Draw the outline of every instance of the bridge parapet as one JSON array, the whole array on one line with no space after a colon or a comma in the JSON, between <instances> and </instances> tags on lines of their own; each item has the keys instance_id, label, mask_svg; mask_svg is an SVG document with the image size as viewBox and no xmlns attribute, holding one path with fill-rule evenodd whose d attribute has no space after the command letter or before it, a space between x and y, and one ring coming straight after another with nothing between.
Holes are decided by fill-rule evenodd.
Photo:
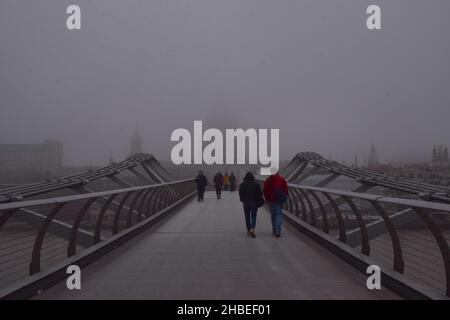
<instances>
[{"instance_id":1,"label":"bridge parapet","mask_svg":"<svg viewBox=\"0 0 450 320\"><path fill-rule=\"evenodd\" d=\"M122 179L120 175L124 173L130 174L143 185L173 181L174 177L150 154L143 153L133 155L123 161L117 163L113 163L100 169L92 170L78 174L65 177L58 179L47 180L42 182L25 185L16 186L0 190L0 203L20 201L34 197L45 195L47 196L52 192L51 196L62 195L61 193L57 194L54 193L62 190L74 193L83 193L94 191L89 185L104 178L113 183L114 186L121 188L134 186L133 184Z\"/></svg>"},{"instance_id":2,"label":"bridge parapet","mask_svg":"<svg viewBox=\"0 0 450 320\"><path fill-rule=\"evenodd\" d=\"M0 236L2 240L0 247L0 298L13 296L33 282L31 278L39 278L39 275L70 258L78 257L88 250L90 257L104 254L106 247L110 249L120 244L123 239L136 234L138 228L142 229L150 226L184 202L192 198L195 192L195 183L193 179L175 181L81 194L0 204ZM31 215L37 217L31 224L28 218L27 224L21 223L22 214ZM52 284L41 279L38 285L44 287ZM22 285L16 286L17 281L23 281Z\"/></svg>"},{"instance_id":3,"label":"bridge parapet","mask_svg":"<svg viewBox=\"0 0 450 320\"><path fill-rule=\"evenodd\" d=\"M369 264L379 265L384 273L385 284L403 295L418 298L441 298L450 297L450 252L448 243L450 239L450 204L410 199L388 197L380 195L288 183L290 189L288 199L284 206L285 216L305 233L365 272Z\"/></svg>"},{"instance_id":4,"label":"bridge parapet","mask_svg":"<svg viewBox=\"0 0 450 320\"><path fill-rule=\"evenodd\" d=\"M345 177L351 179L361 185L354 191L360 191L364 192L375 187L380 187L387 190L396 191L406 195L412 195L419 199L438 202L450 203L450 188L443 186L434 185L410 180L398 177L391 177L366 170L346 166L335 161L327 160L318 153L310 152L301 152L296 155L286 167L280 173L286 177L287 181L296 184L301 184L309 177L320 172L328 174L325 178L315 184L316 187L323 187L340 177Z\"/></svg>"}]
</instances>

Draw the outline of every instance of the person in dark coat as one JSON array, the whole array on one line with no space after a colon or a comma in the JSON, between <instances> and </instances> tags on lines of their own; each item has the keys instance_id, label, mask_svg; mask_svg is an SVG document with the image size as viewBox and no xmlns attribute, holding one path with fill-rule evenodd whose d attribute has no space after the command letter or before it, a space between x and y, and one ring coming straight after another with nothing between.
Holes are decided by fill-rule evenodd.
<instances>
[{"instance_id":1,"label":"person in dark coat","mask_svg":"<svg viewBox=\"0 0 450 320\"><path fill-rule=\"evenodd\" d=\"M203 201L205 190L206 187L208 183L207 184L207 180L202 171L199 171L198 175L195 180L197 187L198 201Z\"/></svg>"},{"instance_id":2,"label":"person in dark coat","mask_svg":"<svg viewBox=\"0 0 450 320\"><path fill-rule=\"evenodd\" d=\"M222 198L221 197L221 194L223 182L224 180L223 176L220 171L218 172L217 172L213 179L216 192L217 198L218 199Z\"/></svg>"},{"instance_id":3,"label":"person in dark coat","mask_svg":"<svg viewBox=\"0 0 450 320\"><path fill-rule=\"evenodd\" d=\"M260 185L255 181L255 177L251 172L247 172L242 183L240 185L239 190L239 194L240 200L243 204L246 225L248 234L255 238L255 232L256 222L258 207L262 206L263 202L262 191Z\"/></svg>"},{"instance_id":4,"label":"person in dark coat","mask_svg":"<svg viewBox=\"0 0 450 320\"><path fill-rule=\"evenodd\" d=\"M236 187L236 178L233 172L230 175L229 179L230 185L230 191L233 192L235 191Z\"/></svg>"}]
</instances>

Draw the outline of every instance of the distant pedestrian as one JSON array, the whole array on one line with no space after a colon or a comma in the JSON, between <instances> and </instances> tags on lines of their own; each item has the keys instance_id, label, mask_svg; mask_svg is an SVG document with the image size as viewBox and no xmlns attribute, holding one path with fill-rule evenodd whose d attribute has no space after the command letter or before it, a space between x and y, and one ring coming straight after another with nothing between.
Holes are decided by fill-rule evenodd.
<instances>
[{"instance_id":1,"label":"distant pedestrian","mask_svg":"<svg viewBox=\"0 0 450 320\"><path fill-rule=\"evenodd\" d=\"M224 190L227 191L229 190L229 185L230 181L228 173L225 173L224 177L223 178L224 182L223 180Z\"/></svg>"},{"instance_id":2,"label":"distant pedestrian","mask_svg":"<svg viewBox=\"0 0 450 320\"><path fill-rule=\"evenodd\" d=\"M288 187L285 179L281 176L276 172L268 177L264 182L263 188L265 200L269 203L270 207L272 225L273 229L273 233L276 237L280 237L281 233L282 219L282 210L284 202L286 202L288 194Z\"/></svg>"},{"instance_id":3,"label":"distant pedestrian","mask_svg":"<svg viewBox=\"0 0 450 320\"><path fill-rule=\"evenodd\" d=\"M224 181L224 178L221 172L217 172L213 179L216 192L217 198L218 199L222 198L221 197L222 186Z\"/></svg>"},{"instance_id":4,"label":"distant pedestrian","mask_svg":"<svg viewBox=\"0 0 450 320\"><path fill-rule=\"evenodd\" d=\"M239 189L239 193L240 201L243 202L243 206L244 210L246 227L247 227L247 233L253 237L256 237L255 232L256 222L258 207L261 207L264 203L262 192L260 185L255 181L255 177L251 172L247 172L242 183L240 185Z\"/></svg>"},{"instance_id":5,"label":"distant pedestrian","mask_svg":"<svg viewBox=\"0 0 450 320\"><path fill-rule=\"evenodd\" d=\"M236 188L236 178L233 172L232 172L229 177L230 189L231 192L234 192Z\"/></svg>"},{"instance_id":6,"label":"distant pedestrian","mask_svg":"<svg viewBox=\"0 0 450 320\"><path fill-rule=\"evenodd\" d=\"M208 183L207 180L202 171L199 171L199 172L195 180L195 181L197 185L197 191L198 197L197 201L203 201L204 197L205 189Z\"/></svg>"}]
</instances>

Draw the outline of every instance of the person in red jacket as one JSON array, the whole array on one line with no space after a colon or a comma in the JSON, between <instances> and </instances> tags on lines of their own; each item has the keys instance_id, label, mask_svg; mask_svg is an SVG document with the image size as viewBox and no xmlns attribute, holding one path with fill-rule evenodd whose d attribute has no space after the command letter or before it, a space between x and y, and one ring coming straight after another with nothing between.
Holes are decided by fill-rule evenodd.
<instances>
[{"instance_id":1,"label":"person in red jacket","mask_svg":"<svg viewBox=\"0 0 450 320\"><path fill-rule=\"evenodd\" d=\"M273 233L276 237L280 237L281 234L282 218L283 213L282 212L283 203L287 200L288 192L288 188L286 180L276 172L269 176L264 182L263 188L263 192L265 200L269 203L270 208Z\"/></svg>"}]
</instances>

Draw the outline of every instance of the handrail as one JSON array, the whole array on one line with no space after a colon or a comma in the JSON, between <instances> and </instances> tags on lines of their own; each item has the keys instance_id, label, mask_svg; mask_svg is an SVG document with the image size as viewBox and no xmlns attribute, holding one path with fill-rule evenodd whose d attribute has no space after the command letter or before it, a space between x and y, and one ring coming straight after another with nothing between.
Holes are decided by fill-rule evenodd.
<instances>
[{"instance_id":1,"label":"handrail","mask_svg":"<svg viewBox=\"0 0 450 320\"><path fill-rule=\"evenodd\" d=\"M92 198L96 198L114 195L124 193L150 189L168 185L173 185L178 184L184 182L193 181L192 177L191 179L184 179L176 181L164 183L148 185L140 186L118 189L81 194L55 197L43 199L33 200L29 200L18 202L5 203L1 204L0 202L0 211L7 210L11 210L15 209L47 205L61 203L65 203L79 200L83 200Z\"/></svg>"},{"instance_id":2,"label":"handrail","mask_svg":"<svg viewBox=\"0 0 450 320\"><path fill-rule=\"evenodd\" d=\"M371 242L376 241L378 236L387 234L390 239L390 247L392 251L392 270L401 274L412 277L416 280L419 279L431 287L436 288L436 284L432 283L420 273L436 273L435 268L428 270L429 262L426 257L419 254L414 250L428 252L433 250L433 256L439 256L443 266L442 275L445 294L450 298L450 251L448 242L443 231L442 223L438 222L433 214L437 213L442 216L450 216L450 205L445 203L431 202L427 201L389 197L379 195L348 191L289 183L290 190L296 190L304 192L289 192L288 200L284 206L286 213L299 215L299 210L303 211L302 215L311 218L302 220L319 230L320 226L315 220L321 218L314 215L317 210L326 211L326 217L323 232L328 233L328 216L334 213L338 223L339 234L338 239L345 245L348 241L348 233L346 225L342 219L342 209L345 205L348 211L353 213L358 223L354 230L359 230L359 246L362 253L373 258ZM402 237L404 230L399 222L402 217L410 219L416 219L421 222L416 232L425 232L431 236L429 238L416 240ZM369 225L361 213L363 208L380 217L379 221ZM307 209L304 205L298 205L302 198L308 202L315 201L316 207ZM375 228L384 225L383 232L372 239L369 238L369 234L375 234ZM317 195L322 195L324 200L318 200ZM414 268L424 269L425 271L415 271ZM307 194L307 191L315 195L311 197ZM450 229L448 223L445 229ZM377 255L376 260L382 257ZM383 246L388 245L383 241ZM397 210L400 206L403 210Z\"/></svg>"},{"instance_id":3,"label":"handrail","mask_svg":"<svg viewBox=\"0 0 450 320\"><path fill-rule=\"evenodd\" d=\"M450 239L450 234L442 229L450 230L450 221L445 220L437 221L438 217L450 217L450 204L411 199L398 198L366 193L288 183L289 190L288 199L284 205L285 213L301 217L303 222L307 223L325 234L329 234L331 230L329 216L335 216L337 225L335 227L337 238L342 244L350 246L348 236L357 234L357 244L351 247L359 247L362 254L369 256L382 264L386 258L392 261L391 267L393 271L410 277L417 281L425 282L431 288L441 287L450 298L450 250L445 234ZM440 262L443 267L441 275L443 281L441 286L428 279L426 270L424 277L417 269L427 269L431 262L427 261L426 254L430 254L434 257L440 256ZM380 236L389 238L389 242L378 240L384 247L388 244L390 248L387 252L392 251L391 257L381 256L380 252L374 253L372 249L374 243ZM414 220L414 230L419 234L417 239L411 239L403 235L405 226ZM349 231L348 225L349 221L344 220L342 212L344 208L355 216L357 224ZM369 224L367 220L369 217L361 212L370 212L370 216L377 216L380 218ZM438 266L427 272L435 274ZM261 183L265 180L259 176L256 180ZM413 250L424 251L423 256ZM423 232L427 234L429 238L424 238ZM319 211L323 215L316 215Z\"/></svg>"},{"instance_id":4,"label":"handrail","mask_svg":"<svg viewBox=\"0 0 450 320\"><path fill-rule=\"evenodd\" d=\"M423 200L450 203L450 188L448 187L413 181L398 177L391 177L370 171L349 167L334 161L328 160L324 158L319 154L312 152L301 152L296 155L282 171L288 182L297 183L304 181L309 176L314 173L318 169L322 169L331 174L318 184L327 184L340 176L347 177L369 188L377 186L406 193L415 195ZM314 170L304 170L308 165L312 166Z\"/></svg>"},{"instance_id":5,"label":"handrail","mask_svg":"<svg viewBox=\"0 0 450 320\"><path fill-rule=\"evenodd\" d=\"M409 199L401 198L389 197L381 195L362 193L329 188L315 187L305 185L289 183L288 184L289 187L299 188L305 190L309 190L313 191L329 193L341 196L353 197L366 200L371 200L385 203L389 204L402 205L432 210L450 212L450 204L434 202L430 202L422 200Z\"/></svg>"},{"instance_id":6,"label":"handrail","mask_svg":"<svg viewBox=\"0 0 450 320\"><path fill-rule=\"evenodd\" d=\"M5 260L0 259L0 287L13 283L7 279L19 280L29 275L33 275L42 271L55 263L49 258L56 255L70 257L78 253L81 247L89 247L121 232L131 228L143 219L149 218L193 194L195 189L194 178L161 183L96 192L43 199L4 203L0 204L0 235L4 241L0 241L0 257L6 257L11 256L11 247L14 255L22 258L9 258ZM31 227L26 229L15 226L23 220L13 219L20 216L24 219L24 213L36 210L37 215L25 215L26 220L38 216L42 218L38 221L34 220L28 223ZM59 237L49 237L50 232L57 232ZM80 246L81 237L84 241L84 245ZM105 220L108 215L113 219ZM89 229L88 233L80 228ZM129 214L120 214L127 210ZM61 220L65 223L54 223ZM28 261L23 259L29 257ZM86 245L88 239L90 243ZM28 273L24 272L28 268Z\"/></svg>"},{"instance_id":7,"label":"handrail","mask_svg":"<svg viewBox=\"0 0 450 320\"><path fill-rule=\"evenodd\" d=\"M111 164L101 168L93 170L89 170L85 172L56 179L48 179L44 181L25 185L14 186L8 188L0 189L0 203L17 201L21 201L25 198L33 196L40 195L63 189L75 189L80 188L94 181L104 178L109 178L116 182L121 182L116 176L123 171L127 170L141 180L148 182L162 183L174 180L173 176L150 154L136 154L120 162ZM147 176L136 171L137 166L141 166ZM123 187L124 183L120 186Z\"/></svg>"}]
</instances>

